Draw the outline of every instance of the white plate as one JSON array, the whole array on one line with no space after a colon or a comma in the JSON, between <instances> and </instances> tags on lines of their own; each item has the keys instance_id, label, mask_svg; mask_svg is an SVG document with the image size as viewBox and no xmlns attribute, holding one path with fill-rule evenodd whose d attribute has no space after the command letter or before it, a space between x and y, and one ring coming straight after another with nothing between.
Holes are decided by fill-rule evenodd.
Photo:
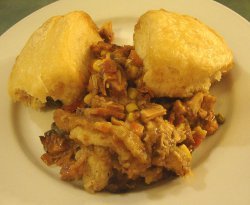
<instances>
[{"instance_id":1,"label":"white plate","mask_svg":"<svg viewBox=\"0 0 250 205\"><path fill-rule=\"evenodd\" d=\"M191 0L187 1L181 0L172 1L162 0L147 1L139 0L135 1L129 0L107 0L103 1L93 0L73 0L69 1L60 1L38 10L15 25L0 37L0 79L1 84L0 91L0 108L1 112L0 119L1 133L0 140L0 205L19 204L23 205L34 204L68 204L127 204L131 203L142 204L204 204L249 204L250 200L249 190L250 186L250 113L249 109L250 99L250 60L249 56L250 46L250 26L248 22L232 11L213 1ZM213 90L218 98L217 110L224 114L226 118L226 122L215 135L206 140L194 154L193 171L193 176L178 179L158 184L144 190L123 194L98 193L94 195L87 193L78 187L60 180L56 168L46 167L39 158L43 151L38 136L48 129L52 121L51 113L37 112L18 104L12 104L7 93L7 83L11 68L20 50L32 32L48 18L54 15L61 14L74 10L83 10L89 13L98 24L108 20L113 22L118 43L132 43L133 27L137 18L147 10L160 8L191 15L196 17L212 27L225 37L235 56L235 66L232 72L224 78L222 82L217 84Z\"/></svg>"}]
</instances>

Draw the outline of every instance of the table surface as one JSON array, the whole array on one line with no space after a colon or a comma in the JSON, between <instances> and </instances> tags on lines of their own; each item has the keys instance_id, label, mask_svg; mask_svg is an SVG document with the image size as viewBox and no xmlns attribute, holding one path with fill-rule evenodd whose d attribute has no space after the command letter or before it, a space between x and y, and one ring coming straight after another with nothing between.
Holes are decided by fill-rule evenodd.
<instances>
[{"instance_id":1,"label":"table surface","mask_svg":"<svg viewBox=\"0 0 250 205\"><path fill-rule=\"evenodd\" d=\"M57 0L0 0L0 35L17 22L26 16L30 14L38 9L56 1ZM250 21L250 0L215 0L230 8L245 18L249 21Z\"/></svg>"}]
</instances>

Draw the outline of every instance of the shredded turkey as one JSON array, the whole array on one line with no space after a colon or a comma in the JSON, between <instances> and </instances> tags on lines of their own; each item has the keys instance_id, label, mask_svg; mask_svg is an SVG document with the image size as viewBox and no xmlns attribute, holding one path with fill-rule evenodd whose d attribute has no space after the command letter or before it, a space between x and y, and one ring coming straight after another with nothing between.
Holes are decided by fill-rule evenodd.
<instances>
[{"instance_id":1,"label":"shredded turkey","mask_svg":"<svg viewBox=\"0 0 250 205\"><path fill-rule=\"evenodd\" d=\"M82 180L83 188L91 193L104 190L112 192L119 192L136 188L139 183L150 184L160 180L169 175L183 176L189 174L191 169L192 153L208 135L213 134L219 127L214 113L215 97L207 93L197 93L190 98L182 99L167 99L161 98L155 99L148 88L144 86L141 77L143 73L143 64L132 46L120 46L108 43L113 39L109 23L100 30L106 41L91 46L91 53L95 57L89 70L90 74L88 92L84 98L77 101L71 105L62 107L54 111L54 122L50 130L40 137L45 151L41 158L48 165L56 164L61 167L60 173L63 180Z\"/></svg>"}]
</instances>

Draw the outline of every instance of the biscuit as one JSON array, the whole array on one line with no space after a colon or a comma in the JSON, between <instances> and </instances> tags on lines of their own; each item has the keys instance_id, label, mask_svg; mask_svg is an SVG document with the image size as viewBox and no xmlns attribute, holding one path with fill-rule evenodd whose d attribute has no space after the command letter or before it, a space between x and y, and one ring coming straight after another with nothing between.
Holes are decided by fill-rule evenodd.
<instances>
[{"instance_id":1,"label":"biscuit","mask_svg":"<svg viewBox=\"0 0 250 205\"><path fill-rule=\"evenodd\" d=\"M148 88L152 91L155 96L160 97L188 97L199 91L208 91L212 83L221 79L221 75L231 69L233 64L233 56L231 51L226 44L222 37L213 30L198 20L190 16L169 12L162 9L149 11L140 17L135 27L134 34L134 40L135 50L142 59L144 64L144 72L143 81Z\"/></svg>"},{"instance_id":2,"label":"biscuit","mask_svg":"<svg viewBox=\"0 0 250 205\"><path fill-rule=\"evenodd\" d=\"M89 15L81 11L74 11L62 16L56 16L49 19L39 28L33 33L17 58L12 71L9 81L9 93L13 100L14 101L20 101L34 108L40 108L45 106L47 97L51 97L54 101L59 100L65 105L69 105L79 98L83 94L89 79L88 68L90 61L90 45L102 40L98 33L98 29Z\"/></svg>"}]
</instances>

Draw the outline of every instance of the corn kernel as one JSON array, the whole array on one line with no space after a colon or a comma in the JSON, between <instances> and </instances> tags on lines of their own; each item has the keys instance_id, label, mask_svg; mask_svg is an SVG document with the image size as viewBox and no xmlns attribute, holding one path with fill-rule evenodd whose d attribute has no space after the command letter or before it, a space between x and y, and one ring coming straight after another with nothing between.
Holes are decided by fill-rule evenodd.
<instances>
[{"instance_id":1,"label":"corn kernel","mask_svg":"<svg viewBox=\"0 0 250 205\"><path fill-rule=\"evenodd\" d=\"M83 103L87 103L85 104L90 105L91 101L91 100L93 97L94 96L90 93L85 96L83 101L85 102Z\"/></svg>"},{"instance_id":2,"label":"corn kernel","mask_svg":"<svg viewBox=\"0 0 250 205\"><path fill-rule=\"evenodd\" d=\"M179 147L187 156L187 157L191 159L191 157L192 157L190 152L186 145L184 144L180 145Z\"/></svg>"},{"instance_id":3,"label":"corn kernel","mask_svg":"<svg viewBox=\"0 0 250 205\"><path fill-rule=\"evenodd\" d=\"M130 99L136 99L136 98L138 94L138 93L137 89L133 88L128 88L128 95Z\"/></svg>"},{"instance_id":4,"label":"corn kernel","mask_svg":"<svg viewBox=\"0 0 250 205\"><path fill-rule=\"evenodd\" d=\"M111 56L110 52L107 52L106 54L106 58L109 59L110 59L110 54Z\"/></svg>"},{"instance_id":5,"label":"corn kernel","mask_svg":"<svg viewBox=\"0 0 250 205\"><path fill-rule=\"evenodd\" d=\"M101 52L101 56L105 56L107 52L106 50L102 50Z\"/></svg>"},{"instance_id":6,"label":"corn kernel","mask_svg":"<svg viewBox=\"0 0 250 205\"><path fill-rule=\"evenodd\" d=\"M135 79L138 75L138 67L134 66L135 65L131 65L127 67L129 68L127 69L129 77L133 79Z\"/></svg>"},{"instance_id":7,"label":"corn kernel","mask_svg":"<svg viewBox=\"0 0 250 205\"><path fill-rule=\"evenodd\" d=\"M138 106L134 103L130 103L126 105L126 108L127 112L130 112L128 113L138 110Z\"/></svg>"},{"instance_id":8,"label":"corn kernel","mask_svg":"<svg viewBox=\"0 0 250 205\"><path fill-rule=\"evenodd\" d=\"M127 116L127 120L131 122L135 120L134 115L134 113L130 112Z\"/></svg>"},{"instance_id":9,"label":"corn kernel","mask_svg":"<svg viewBox=\"0 0 250 205\"><path fill-rule=\"evenodd\" d=\"M102 68L102 66L101 66L103 62L104 61L99 59L97 60L93 63L93 70L98 71L96 72L100 72Z\"/></svg>"}]
</instances>

